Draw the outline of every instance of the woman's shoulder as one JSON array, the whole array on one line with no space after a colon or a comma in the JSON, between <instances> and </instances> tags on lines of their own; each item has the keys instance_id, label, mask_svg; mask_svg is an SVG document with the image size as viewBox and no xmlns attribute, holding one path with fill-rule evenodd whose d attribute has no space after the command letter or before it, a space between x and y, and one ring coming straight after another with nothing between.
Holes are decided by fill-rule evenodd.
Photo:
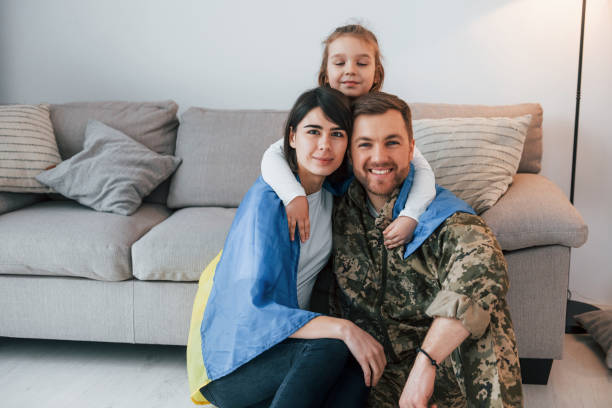
<instances>
[{"instance_id":1,"label":"woman's shoulder","mask_svg":"<svg viewBox=\"0 0 612 408\"><path fill-rule=\"evenodd\" d=\"M247 192L243 198L240 205L241 206L255 200L259 202L264 201L270 203L277 203L282 204L281 200L275 191L263 179L260 175Z\"/></svg>"}]
</instances>

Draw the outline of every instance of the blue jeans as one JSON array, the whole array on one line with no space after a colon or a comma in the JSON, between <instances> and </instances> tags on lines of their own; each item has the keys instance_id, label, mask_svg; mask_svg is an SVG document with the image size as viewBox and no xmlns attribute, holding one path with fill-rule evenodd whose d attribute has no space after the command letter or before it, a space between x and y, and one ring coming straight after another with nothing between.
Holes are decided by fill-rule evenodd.
<instances>
[{"instance_id":1,"label":"blue jeans","mask_svg":"<svg viewBox=\"0 0 612 408\"><path fill-rule=\"evenodd\" d=\"M342 341L333 339L294 339L288 338L227 375L212 382L201 389L202 394L212 403L221 408L296 407L363 407L369 391L365 386L360 368L350 354L346 346Z\"/></svg>"}]
</instances>

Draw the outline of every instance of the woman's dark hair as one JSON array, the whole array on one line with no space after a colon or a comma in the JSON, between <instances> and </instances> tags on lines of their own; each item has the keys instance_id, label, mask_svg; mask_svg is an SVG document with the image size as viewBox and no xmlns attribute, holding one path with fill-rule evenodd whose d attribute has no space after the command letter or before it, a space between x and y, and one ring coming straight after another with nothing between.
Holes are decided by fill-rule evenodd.
<instances>
[{"instance_id":1,"label":"woman's dark hair","mask_svg":"<svg viewBox=\"0 0 612 408\"><path fill-rule=\"evenodd\" d=\"M310 111L315 108L320 107L329 120L339 126L342 130L346 131L348 139L347 150L350 145L350 140L353 122L350 101L347 96L337 90L327 87L318 87L307 91L300 95L289 113L284 130L284 155L292 171L297 172L298 167L295 149L290 144L290 139L291 131L297 131L297 126ZM333 182L341 181L348 177L348 169L347 154L345 153L344 160L338 169L328 177Z\"/></svg>"}]
</instances>

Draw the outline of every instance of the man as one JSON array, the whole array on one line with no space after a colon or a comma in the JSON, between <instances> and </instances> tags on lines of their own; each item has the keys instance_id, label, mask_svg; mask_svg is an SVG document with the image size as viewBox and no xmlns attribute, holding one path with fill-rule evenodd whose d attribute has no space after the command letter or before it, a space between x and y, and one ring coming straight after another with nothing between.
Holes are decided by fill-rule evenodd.
<instances>
[{"instance_id":1,"label":"man","mask_svg":"<svg viewBox=\"0 0 612 408\"><path fill-rule=\"evenodd\" d=\"M334 243L335 304L338 315L351 320L370 334L384 347L385 371L371 364L372 385L368 404L373 407L404 407L449 406L453 407L476 406L490 407L522 406L521 376L515 338L505 298L508 287L507 266L500 247L492 233L480 217L466 212L456 212L441 221L427 237L421 236L422 244L404 259L403 248L386 249L382 233L392 220L393 209L401 191L405 191L410 180L410 162L414 147L410 111L406 103L395 96L383 93L369 93L354 102L354 126L350 152L355 178L346 194L335 204L333 221ZM438 188L438 196L430 208L440 207L440 196L451 194Z\"/></svg>"}]
</instances>

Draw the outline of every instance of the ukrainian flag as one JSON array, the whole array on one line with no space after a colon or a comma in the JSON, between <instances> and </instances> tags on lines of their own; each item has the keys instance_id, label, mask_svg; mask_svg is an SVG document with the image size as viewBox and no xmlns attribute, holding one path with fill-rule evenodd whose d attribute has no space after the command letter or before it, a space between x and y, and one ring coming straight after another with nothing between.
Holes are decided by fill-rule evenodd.
<instances>
[{"instance_id":1,"label":"ukrainian flag","mask_svg":"<svg viewBox=\"0 0 612 408\"><path fill-rule=\"evenodd\" d=\"M287 217L281 201L271 188L260 177L247 193L237 211L223 249L202 273L193 308L187 351L187 364L191 396L195 404L208 404L199 390L211 381L226 375L265 351L284 340L319 314L299 309L297 297L297 270L300 248L299 239L290 242L287 227Z\"/></svg>"}]
</instances>

